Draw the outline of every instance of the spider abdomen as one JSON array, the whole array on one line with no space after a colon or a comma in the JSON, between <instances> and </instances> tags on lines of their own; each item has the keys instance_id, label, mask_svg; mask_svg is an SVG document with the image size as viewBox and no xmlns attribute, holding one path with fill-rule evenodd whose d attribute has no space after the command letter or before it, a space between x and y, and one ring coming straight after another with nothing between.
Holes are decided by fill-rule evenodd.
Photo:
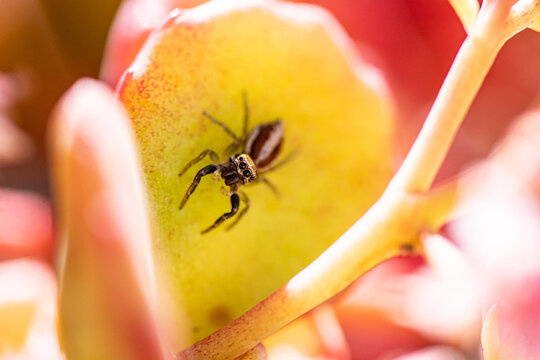
<instances>
[{"instance_id":1,"label":"spider abdomen","mask_svg":"<svg viewBox=\"0 0 540 360\"><path fill-rule=\"evenodd\" d=\"M277 158L282 144L284 130L282 121L279 119L271 123L264 123L253 128L246 141L244 152L250 156L256 166L258 171L262 172L271 167Z\"/></svg>"},{"instance_id":2,"label":"spider abdomen","mask_svg":"<svg viewBox=\"0 0 540 360\"><path fill-rule=\"evenodd\" d=\"M224 213L210 226L200 233L206 233L219 226L225 221L236 215L236 219L229 227L233 227L247 211L250 203L247 195L239 188L258 179L277 193L275 186L267 179L261 175L262 172L274 169L273 165L279 154L283 138L284 126L280 119L270 123L263 123L253 128L252 132L247 133L249 117L249 112L247 102L247 97L244 93L243 98L245 110L243 132L239 138L228 126L203 110L203 115L213 123L221 127L234 140L228 149L238 150L239 146L244 145L243 153L229 154L231 155L228 161L220 163L218 154L211 149L206 149L186 164L179 174L180 177L193 165L202 160L208 155L215 163L206 166L199 170L187 190L178 209L182 209L199 184L202 177L211 174L219 174L229 189L221 188L231 201L231 211ZM246 205L239 213L240 200Z\"/></svg>"}]
</instances>

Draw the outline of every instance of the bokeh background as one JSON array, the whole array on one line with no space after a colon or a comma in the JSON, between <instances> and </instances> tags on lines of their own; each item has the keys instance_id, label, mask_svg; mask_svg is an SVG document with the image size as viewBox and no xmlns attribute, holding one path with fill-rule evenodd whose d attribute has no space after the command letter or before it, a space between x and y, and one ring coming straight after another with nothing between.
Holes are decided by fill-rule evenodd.
<instances>
[{"instance_id":1,"label":"bokeh background","mask_svg":"<svg viewBox=\"0 0 540 360\"><path fill-rule=\"evenodd\" d=\"M271 358L294 359L314 358L325 359L473 359L482 357L479 349L481 328L493 303L503 304L499 319L509 319L509 348L523 350L515 359L538 358L540 333L540 269L534 258L540 246L539 158L540 136L540 34L528 29L508 42L498 56L464 122L437 179L438 184L473 166L478 170L465 186L468 201L474 204L467 216L448 225L443 233L449 240L435 239L426 259L415 257L394 259L380 266L337 297L294 323L268 340L267 347ZM0 359L4 350L14 354L13 343L22 348L30 343L29 326L36 318L48 325L54 318L56 284L54 266L56 247L45 138L51 111L63 93L78 79L85 76L102 79L112 90L152 29L175 7L188 8L204 1L160 0L83 0L74 2L57 0L3 0L0 15ZM356 44L359 56L378 68L392 96L396 121L394 133L394 164L396 169L406 154L422 124L466 33L447 0L322 0L309 2L325 7L339 20ZM53 327L33 332L36 352L56 359L60 356ZM523 331L515 340L511 329L516 321ZM508 272L503 264L517 270Z\"/></svg>"}]
</instances>

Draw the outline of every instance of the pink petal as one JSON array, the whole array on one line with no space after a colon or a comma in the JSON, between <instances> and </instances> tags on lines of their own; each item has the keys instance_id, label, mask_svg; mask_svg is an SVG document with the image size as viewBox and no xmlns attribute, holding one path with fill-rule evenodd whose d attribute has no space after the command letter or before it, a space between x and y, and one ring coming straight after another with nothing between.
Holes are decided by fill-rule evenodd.
<instances>
[{"instance_id":1,"label":"pink petal","mask_svg":"<svg viewBox=\"0 0 540 360\"><path fill-rule=\"evenodd\" d=\"M0 260L8 259L27 256L35 256L51 261L54 249L54 245L52 231L52 219L50 206L46 200L38 195L22 191L4 189L0 189Z\"/></svg>"},{"instance_id":2,"label":"pink petal","mask_svg":"<svg viewBox=\"0 0 540 360\"><path fill-rule=\"evenodd\" d=\"M493 311L486 316L483 332L491 336L483 335L484 350L502 354L499 358L533 359L540 358L540 249L540 204L537 192L537 181L540 170L540 157L537 150L540 139L540 109L537 108L521 117L490 159L485 162L464 179L462 189L463 207L462 216L451 225L450 231L479 272L482 279L483 305L486 310L496 305L496 315ZM494 339L496 319L496 341L492 340L486 345L486 339Z\"/></svg>"}]
</instances>

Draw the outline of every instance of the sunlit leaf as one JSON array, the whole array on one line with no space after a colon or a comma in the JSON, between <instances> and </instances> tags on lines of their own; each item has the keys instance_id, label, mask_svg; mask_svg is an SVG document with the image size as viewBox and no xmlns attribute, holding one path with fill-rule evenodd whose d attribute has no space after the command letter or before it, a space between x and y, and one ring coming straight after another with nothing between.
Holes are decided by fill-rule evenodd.
<instances>
[{"instance_id":1,"label":"sunlit leaf","mask_svg":"<svg viewBox=\"0 0 540 360\"><path fill-rule=\"evenodd\" d=\"M133 121L142 156L151 205L155 218L157 259L162 272L172 276L171 290L179 302L185 305L192 324L194 337L198 339L221 327L247 310L282 284L310 262L361 216L380 194L391 174L390 157L391 104L377 71L358 59L350 41L343 31L327 13L316 7L270 1L244 1L218 0L172 15L162 27L154 32L119 86L119 94ZM251 126L279 118L284 119L285 137L281 160L294 153L293 159L266 176L281 192L279 199L263 184L248 185L244 190L251 200L251 209L234 229L226 232L226 224L205 235L199 234L222 214L230 210L230 200L219 192L223 183L213 183L210 175L203 179L183 210L179 210L180 202L198 169L210 163L208 158L179 178L178 174L185 165L205 149L213 149L221 155L232 140L225 132L202 115L205 110L237 132L241 133L243 116L242 93L247 94Z\"/></svg>"}]
</instances>

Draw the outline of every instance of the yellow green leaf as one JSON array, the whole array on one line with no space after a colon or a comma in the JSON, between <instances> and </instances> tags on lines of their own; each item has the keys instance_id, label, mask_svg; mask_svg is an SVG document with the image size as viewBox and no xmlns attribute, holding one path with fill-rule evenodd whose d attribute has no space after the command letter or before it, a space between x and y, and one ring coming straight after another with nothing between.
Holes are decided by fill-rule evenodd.
<instances>
[{"instance_id":1,"label":"yellow green leaf","mask_svg":"<svg viewBox=\"0 0 540 360\"><path fill-rule=\"evenodd\" d=\"M141 153L155 225L155 245L160 274L170 279L170 288L177 301L185 307L191 322L195 339L200 339L234 319L271 293L314 259L363 214L382 192L391 174L390 149L392 121L391 104L379 73L357 57L354 47L342 29L328 13L317 7L267 0L248 1L216 0L187 11L175 13L152 35L119 85L118 94L132 119ZM227 162L225 151L232 139L219 127L203 116L203 110L226 124L237 134L241 134L243 123L243 92L248 98L250 127L279 118L283 119L285 134L280 160L294 154L291 160L265 176L280 190L279 199L263 184L251 184L241 188L250 197L251 207L239 223L228 232L226 224L204 235L200 233L231 208L229 199L220 192L223 182L212 182L212 175L204 178L182 210L178 206L198 170L212 161L206 158L179 177L180 170L205 149L214 149Z\"/></svg>"}]
</instances>

